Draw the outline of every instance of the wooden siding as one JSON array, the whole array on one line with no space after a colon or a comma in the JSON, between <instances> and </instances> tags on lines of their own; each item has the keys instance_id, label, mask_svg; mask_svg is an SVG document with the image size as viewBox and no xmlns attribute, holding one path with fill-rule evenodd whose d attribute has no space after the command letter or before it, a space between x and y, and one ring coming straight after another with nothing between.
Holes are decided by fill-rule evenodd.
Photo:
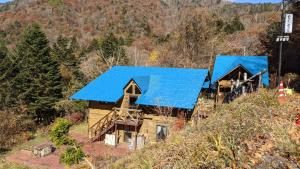
<instances>
[{"instance_id":1,"label":"wooden siding","mask_svg":"<svg viewBox=\"0 0 300 169\"><path fill-rule=\"evenodd\" d=\"M172 131L172 128L174 123L177 118L175 117L158 116L149 114L150 115L145 115L144 122L143 120L143 125L142 125L140 130L140 134L144 135L146 139L146 142L151 142L149 143L156 142L156 126L159 125L163 125L168 126L168 135L170 135Z\"/></svg>"},{"instance_id":2,"label":"wooden siding","mask_svg":"<svg viewBox=\"0 0 300 169\"><path fill-rule=\"evenodd\" d=\"M151 143L156 142L156 126L159 125L163 125L168 126L168 135L170 135L172 131L172 126L177 118L178 117L172 117L160 116L152 114L145 114L142 126L138 129L139 131L139 135L144 135L146 139L146 142L150 142ZM88 126L90 127L97 122L107 114L112 111L113 108L116 107L120 106L120 103L115 104L107 103L93 102L91 101L89 105L89 111ZM119 138L119 142L124 142L124 132L127 131L131 131L133 137L135 136L134 129L135 128L118 125Z\"/></svg>"},{"instance_id":3,"label":"wooden siding","mask_svg":"<svg viewBox=\"0 0 300 169\"><path fill-rule=\"evenodd\" d=\"M118 106L118 104L108 103L104 103L92 101L89 102L88 123L88 127L90 127L101 119L107 114L112 111L113 108Z\"/></svg>"}]
</instances>

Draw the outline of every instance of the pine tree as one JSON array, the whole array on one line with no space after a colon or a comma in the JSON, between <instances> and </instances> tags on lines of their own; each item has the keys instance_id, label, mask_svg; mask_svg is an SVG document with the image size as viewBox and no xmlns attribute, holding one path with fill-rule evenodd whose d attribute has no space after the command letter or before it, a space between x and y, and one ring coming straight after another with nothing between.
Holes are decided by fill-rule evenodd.
<instances>
[{"instance_id":1,"label":"pine tree","mask_svg":"<svg viewBox=\"0 0 300 169\"><path fill-rule=\"evenodd\" d=\"M78 113L79 112L84 112L85 102L76 102L68 100L68 99L73 93L77 91L82 87L84 82L83 75L79 69L79 46L76 37L69 38L64 36L60 35L57 39L52 48L51 53L52 57L59 63L60 63L59 68L60 73L62 77L63 83L62 93L64 99L57 103L55 107L60 113L62 115L74 112Z\"/></svg>"},{"instance_id":2,"label":"pine tree","mask_svg":"<svg viewBox=\"0 0 300 169\"><path fill-rule=\"evenodd\" d=\"M224 30L227 34L231 34L235 32L244 30L245 28L242 22L241 22L239 17L237 15L229 24L228 22L224 28Z\"/></svg>"},{"instance_id":3,"label":"pine tree","mask_svg":"<svg viewBox=\"0 0 300 169\"><path fill-rule=\"evenodd\" d=\"M68 38L61 35L57 38L56 44L55 42L54 44L51 52L53 57L61 64L66 65L64 66L74 67L77 65L76 52L76 51L78 48L76 37Z\"/></svg>"},{"instance_id":4,"label":"pine tree","mask_svg":"<svg viewBox=\"0 0 300 169\"><path fill-rule=\"evenodd\" d=\"M118 61L119 59L119 64L123 64L127 63L127 59L125 51L125 49L121 46L124 45L124 40L121 38L117 38L112 32L108 32L103 38L99 40L98 45L99 45L97 49L105 59L117 58Z\"/></svg>"},{"instance_id":5,"label":"pine tree","mask_svg":"<svg viewBox=\"0 0 300 169\"><path fill-rule=\"evenodd\" d=\"M53 45L51 52L52 57L59 63L60 63L59 69L64 83L63 92L64 98L67 98L76 91L73 90L79 90L73 87L75 82L76 86L81 86L81 84L83 76L81 72L79 70L79 59L75 56L78 52L78 44L76 38L76 37L69 38L60 35L57 39L56 41Z\"/></svg>"},{"instance_id":6,"label":"pine tree","mask_svg":"<svg viewBox=\"0 0 300 169\"><path fill-rule=\"evenodd\" d=\"M0 91L0 110L3 110L8 107L13 107L16 101L16 94L13 90L12 80L16 75L19 71L19 69L18 65L19 59L10 53L6 47L4 42L0 40L0 82L1 86Z\"/></svg>"},{"instance_id":7,"label":"pine tree","mask_svg":"<svg viewBox=\"0 0 300 169\"><path fill-rule=\"evenodd\" d=\"M46 35L42 32L38 24L34 24L26 28L19 43L17 45L16 50L17 54L21 61L20 68L20 72L16 76L13 81L14 89L18 96L18 99L28 107L28 114L38 122L49 122L50 119L55 116L55 112L53 108L54 104L62 97L62 93L61 77L58 70L58 65L56 61L50 56L50 49L48 41Z\"/></svg>"},{"instance_id":8,"label":"pine tree","mask_svg":"<svg viewBox=\"0 0 300 169\"><path fill-rule=\"evenodd\" d=\"M239 17L237 16L235 17L234 18L231 24L233 28L234 31L241 31L245 29L245 28L242 22L241 22Z\"/></svg>"},{"instance_id":9,"label":"pine tree","mask_svg":"<svg viewBox=\"0 0 300 169\"><path fill-rule=\"evenodd\" d=\"M8 82L7 75L10 68L8 67L10 66L7 54L8 56L8 51L3 41L0 41L0 81L1 85L0 92L0 109L4 110L2 109L5 107L6 107L7 102L6 104L7 92L7 80Z\"/></svg>"}]
</instances>

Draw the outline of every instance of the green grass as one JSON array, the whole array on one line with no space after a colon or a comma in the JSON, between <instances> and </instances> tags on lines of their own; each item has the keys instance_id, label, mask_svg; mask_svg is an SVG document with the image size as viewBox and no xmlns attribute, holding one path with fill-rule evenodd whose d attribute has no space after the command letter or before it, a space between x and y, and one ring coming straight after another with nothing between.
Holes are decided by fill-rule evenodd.
<instances>
[{"instance_id":1,"label":"green grass","mask_svg":"<svg viewBox=\"0 0 300 169\"><path fill-rule=\"evenodd\" d=\"M9 152L12 153L13 153L20 150L27 150L31 151L33 147L33 146L41 144L49 141L49 140L48 136L38 134L34 139L30 140L29 141L22 144L20 144L12 148L13 149Z\"/></svg>"},{"instance_id":2,"label":"green grass","mask_svg":"<svg viewBox=\"0 0 300 169\"><path fill-rule=\"evenodd\" d=\"M5 161L5 157L11 154L13 154L21 150L27 150L31 151L34 146L50 141L50 139L47 134L47 132L39 131L34 135L36 136L32 139L26 142L16 145L10 149L8 150L4 150L0 152L0 169L30 169L32 168L23 165L9 162ZM87 123L81 123L75 125L70 128L70 131L78 133L86 134L87 132Z\"/></svg>"},{"instance_id":3,"label":"green grass","mask_svg":"<svg viewBox=\"0 0 300 169\"><path fill-rule=\"evenodd\" d=\"M1 167L1 161L4 161L4 158L9 155L12 154L16 153L18 151L23 150L27 150L31 151L33 147L33 146L41 144L49 141L49 138L47 134L43 134L42 132L37 132L34 138L26 142L19 144L16 145L10 149L7 150L0 153L0 169L4 166L2 165Z\"/></svg>"},{"instance_id":4,"label":"green grass","mask_svg":"<svg viewBox=\"0 0 300 169\"><path fill-rule=\"evenodd\" d=\"M54 6L58 6L63 4L63 0L48 0L48 2L49 4Z\"/></svg>"}]
</instances>

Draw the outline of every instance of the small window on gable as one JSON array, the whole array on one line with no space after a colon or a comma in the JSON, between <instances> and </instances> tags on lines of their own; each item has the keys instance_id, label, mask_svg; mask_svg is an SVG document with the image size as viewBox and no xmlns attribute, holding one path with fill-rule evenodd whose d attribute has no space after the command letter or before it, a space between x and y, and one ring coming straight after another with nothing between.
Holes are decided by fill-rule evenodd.
<instances>
[{"instance_id":1,"label":"small window on gable","mask_svg":"<svg viewBox=\"0 0 300 169\"><path fill-rule=\"evenodd\" d=\"M130 86L126 91L126 93L132 93L133 91L132 86Z\"/></svg>"},{"instance_id":2,"label":"small window on gable","mask_svg":"<svg viewBox=\"0 0 300 169\"><path fill-rule=\"evenodd\" d=\"M135 94L141 94L141 92L138 86L135 86Z\"/></svg>"}]
</instances>

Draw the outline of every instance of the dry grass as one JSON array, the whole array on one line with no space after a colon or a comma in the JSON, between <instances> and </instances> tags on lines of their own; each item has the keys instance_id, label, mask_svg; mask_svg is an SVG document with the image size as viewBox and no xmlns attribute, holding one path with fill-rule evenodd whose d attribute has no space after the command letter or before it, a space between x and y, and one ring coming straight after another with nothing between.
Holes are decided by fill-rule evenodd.
<instances>
[{"instance_id":1,"label":"dry grass","mask_svg":"<svg viewBox=\"0 0 300 169\"><path fill-rule=\"evenodd\" d=\"M274 168L298 168L300 163L299 144L300 146L300 127L295 127L295 118L300 109L300 95L289 97L286 105L282 106L279 105L273 91L263 91L259 93L255 93L238 99L231 104L225 105L207 119L202 121L196 128L188 127L180 133L169 138L167 142L148 146L148 147L118 161L111 165L110 168L227 168L259 168L270 165Z\"/></svg>"},{"instance_id":2,"label":"dry grass","mask_svg":"<svg viewBox=\"0 0 300 169\"><path fill-rule=\"evenodd\" d=\"M0 169L32 169L28 167L23 165L12 163L2 162L4 163L0 162Z\"/></svg>"}]
</instances>

